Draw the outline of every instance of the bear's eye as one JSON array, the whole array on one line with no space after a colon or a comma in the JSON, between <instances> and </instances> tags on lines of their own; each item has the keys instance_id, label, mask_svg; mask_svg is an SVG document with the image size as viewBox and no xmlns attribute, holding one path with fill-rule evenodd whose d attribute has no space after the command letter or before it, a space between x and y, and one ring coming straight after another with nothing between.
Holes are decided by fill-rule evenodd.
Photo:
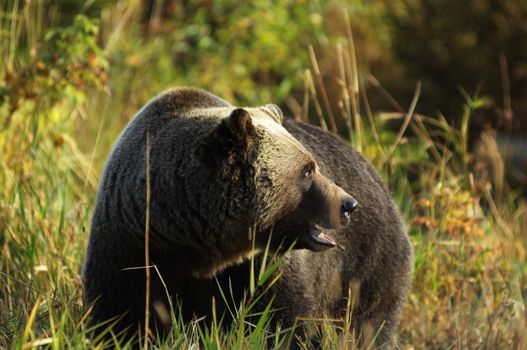
<instances>
[{"instance_id":1,"label":"bear's eye","mask_svg":"<svg viewBox=\"0 0 527 350\"><path fill-rule=\"evenodd\" d=\"M309 178L312 177L314 170L314 164L310 163L304 169L304 174L303 174L305 178Z\"/></svg>"}]
</instances>

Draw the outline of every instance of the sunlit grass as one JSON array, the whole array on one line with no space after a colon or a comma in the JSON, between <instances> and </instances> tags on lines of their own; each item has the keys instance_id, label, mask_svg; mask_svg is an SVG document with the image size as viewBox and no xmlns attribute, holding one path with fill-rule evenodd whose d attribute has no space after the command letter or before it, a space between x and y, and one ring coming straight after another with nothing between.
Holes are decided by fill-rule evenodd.
<instances>
[{"instance_id":1,"label":"sunlit grass","mask_svg":"<svg viewBox=\"0 0 527 350\"><path fill-rule=\"evenodd\" d=\"M142 44L137 30L123 30L134 9L129 7L113 12L102 25L104 37L97 39L97 26L81 17L69 30L46 34L46 22L39 2L8 1L11 12L2 14L0 49L0 151L0 348L28 348L42 345L53 349L76 348L94 348L99 339L90 339L86 320L89 312L83 304L80 268L84 254L99 173L109 149L126 122L146 100L172 84L199 85L198 77L157 79L160 72L170 69L167 55L156 61L155 56L170 51L161 37ZM389 186L401 211L415 249L415 261L413 286L398 334L400 348L502 348L521 349L527 347L527 265L526 261L527 208L524 200L507 191L496 199L494 189L504 187L494 179L488 179L473 171L474 156L469 152L468 137L471 114L486 102L477 96L467 96L460 128L451 127L444 119L412 113L413 105L401 106L390 100L394 113L378 113L369 105L365 87L389 99L373 77L358 76L350 31L346 40L335 46L340 93L324 102L323 81L315 68L306 73L306 94L297 118L313 115L321 126L331 129L334 123L345 137L375 165ZM253 318L250 303L233 311L235 322L227 331L222 326L221 314L209 326L196 322L185 325L173 314L174 326L168 338L150 345L164 349L198 347L205 349L232 348L238 349L257 348L288 343L287 330L270 328L271 307L264 309L260 318ZM324 348L358 348L357 334L350 334L351 315L344 320L308 319ZM251 296L264 285L277 265L271 262L266 268L253 270ZM327 109L336 107L331 121ZM126 348L116 337L113 345ZM316 64L317 52L312 52L312 65ZM51 57L60 51L61 61ZM98 47L102 39L107 49Z\"/></svg>"}]
</instances>

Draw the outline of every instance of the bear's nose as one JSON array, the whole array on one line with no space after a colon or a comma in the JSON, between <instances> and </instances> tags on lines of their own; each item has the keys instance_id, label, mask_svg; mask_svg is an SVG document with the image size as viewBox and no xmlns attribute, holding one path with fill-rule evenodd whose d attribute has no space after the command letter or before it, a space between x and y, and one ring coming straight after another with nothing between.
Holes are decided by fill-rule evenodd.
<instances>
[{"instance_id":1,"label":"bear's nose","mask_svg":"<svg viewBox=\"0 0 527 350\"><path fill-rule=\"evenodd\" d=\"M341 207L341 213L344 217L345 219L349 220L350 218L351 213L354 211L358 204L357 200L351 196L347 196L343 201Z\"/></svg>"}]
</instances>

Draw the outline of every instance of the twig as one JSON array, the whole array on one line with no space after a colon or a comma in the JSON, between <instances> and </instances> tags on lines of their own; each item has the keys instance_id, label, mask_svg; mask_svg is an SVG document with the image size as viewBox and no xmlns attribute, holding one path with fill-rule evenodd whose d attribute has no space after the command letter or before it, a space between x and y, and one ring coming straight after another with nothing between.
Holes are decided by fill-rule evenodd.
<instances>
[{"instance_id":1,"label":"twig","mask_svg":"<svg viewBox=\"0 0 527 350\"><path fill-rule=\"evenodd\" d=\"M146 140L146 202L145 237L145 267L150 265L149 236L150 214L150 201L151 195L150 180L150 136L147 131ZM145 316L144 341L143 346L144 350L148 349L149 324L150 312L150 270L148 267L145 271L146 278L145 295Z\"/></svg>"},{"instance_id":2,"label":"twig","mask_svg":"<svg viewBox=\"0 0 527 350\"><path fill-rule=\"evenodd\" d=\"M508 70L508 66L506 57L503 53L499 57L500 74L502 82L503 98L503 115L507 124L506 126L511 130L512 125L512 121L513 113L511 100L510 89L510 80Z\"/></svg>"},{"instance_id":3,"label":"twig","mask_svg":"<svg viewBox=\"0 0 527 350\"><path fill-rule=\"evenodd\" d=\"M387 158L390 159L397 146L398 146L403 136L414 113L415 108L419 97L421 86L421 82L417 82L416 89L410 107L405 117L404 121L394 142L387 155Z\"/></svg>"}]
</instances>

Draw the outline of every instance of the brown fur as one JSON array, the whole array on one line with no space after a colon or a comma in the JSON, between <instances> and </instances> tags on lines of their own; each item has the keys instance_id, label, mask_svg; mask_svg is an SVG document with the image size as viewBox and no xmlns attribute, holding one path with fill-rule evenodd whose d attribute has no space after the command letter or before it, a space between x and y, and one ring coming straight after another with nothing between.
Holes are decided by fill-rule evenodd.
<instances>
[{"instance_id":1,"label":"brown fur","mask_svg":"<svg viewBox=\"0 0 527 350\"><path fill-rule=\"evenodd\" d=\"M246 257L264 248L270 238L273 250L296 242L295 250L287 253L280 269L282 276L269 293L278 309L274 319L287 327L293 325L296 317L344 317L351 282L361 286L355 313L356 327L366 322L374 327L385 324L376 344L389 343L407 292L412 260L411 247L389 194L371 166L347 144L317 128L283 118L278 106L271 105L255 108L236 108L215 96L201 90L181 88L172 90L150 101L134 118L116 143L101 179L83 274L87 305L93 304L92 322L96 323L122 315L114 330L139 329L144 317L144 270L125 269L144 265L145 200L146 176L145 162L147 134L151 140L151 222L150 231L152 264L157 266L163 281L154 272L152 279L152 303L158 311L157 326L168 326L165 312L169 307L163 280L172 299L182 302L182 314L187 321L195 316L210 315L212 297L220 300L213 275L225 287L232 285L235 302L240 302L249 283L248 264L243 262ZM339 246L330 250L309 238L312 223L326 227ZM359 210L351 215L351 224L341 211L350 193L360 202Z\"/></svg>"}]
</instances>

